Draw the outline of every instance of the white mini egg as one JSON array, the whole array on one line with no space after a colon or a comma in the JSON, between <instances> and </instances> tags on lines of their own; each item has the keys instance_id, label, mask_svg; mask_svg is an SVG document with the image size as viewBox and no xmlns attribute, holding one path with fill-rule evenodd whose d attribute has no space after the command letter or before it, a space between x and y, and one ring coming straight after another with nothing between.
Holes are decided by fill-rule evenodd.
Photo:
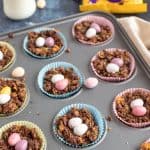
<instances>
[{"instance_id":1,"label":"white mini egg","mask_svg":"<svg viewBox=\"0 0 150 150\"><path fill-rule=\"evenodd\" d=\"M12 76L16 78L23 77L25 74L25 69L22 67L16 67L12 72Z\"/></svg>"},{"instance_id":2,"label":"white mini egg","mask_svg":"<svg viewBox=\"0 0 150 150\"><path fill-rule=\"evenodd\" d=\"M4 104L10 101L11 98L10 95L6 94L0 94L0 104Z\"/></svg>"},{"instance_id":3,"label":"white mini egg","mask_svg":"<svg viewBox=\"0 0 150 150\"><path fill-rule=\"evenodd\" d=\"M88 38L92 38L92 37L96 36L96 29L94 28L89 28L86 33L86 37Z\"/></svg>"},{"instance_id":4,"label":"white mini egg","mask_svg":"<svg viewBox=\"0 0 150 150\"><path fill-rule=\"evenodd\" d=\"M80 125L74 128L73 131L75 135L80 136L84 135L87 131L88 130L88 126L85 124L80 124Z\"/></svg>"},{"instance_id":5,"label":"white mini egg","mask_svg":"<svg viewBox=\"0 0 150 150\"><path fill-rule=\"evenodd\" d=\"M68 123L68 125L71 129L72 128L79 126L81 123L82 125L82 119L78 117L73 117L75 118L71 118Z\"/></svg>"},{"instance_id":6,"label":"white mini egg","mask_svg":"<svg viewBox=\"0 0 150 150\"><path fill-rule=\"evenodd\" d=\"M4 55L3 54L1 50L0 52L0 60L3 60Z\"/></svg>"},{"instance_id":7,"label":"white mini egg","mask_svg":"<svg viewBox=\"0 0 150 150\"><path fill-rule=\"evenodd\" d=\"M113 63L109 63L106 67L107 72L110 73L114 73L119 72L119 68L120 70L119 66Z\"/></svg>"},{"instance_id":8,"label":"white mini egg","mask_svg":"<svg viewBox=\"0 0 150 150\"><path fill-rule=\"evenodd\" d=\"M140 99L136 99L132 101L131 100L130 107L132 108L140 106L143 106L144 103L142 99L138 98Z\"/></svg>"},{"instance_id":9,"label":"white mini egg","mask_svg":"<svg viewBox=\"0 0 150 150\"><path fill-rule=\"evenodd\" d=\"M45 39L42 37L38 37L35 42L36 46L39 47L43 47L45 43Z\"/></svg>"},{"instance_id":10,"label":"white mini egg","mask_svg":"<svg viewBox=\"0 0 150 150\"><path fill-rule=\"evenodd\" d=\"M59 81L64 79L64 76L61 74L55 74L57 75L53 75L51 79L52 83L55 83Z\"/></svg>"},{"instance_id":11,"label":"white mini egg","mask_svg":"<svg viewBox=\"0 0 150 150\"><path fill-rule=\"evenodd\" d=\"M41 9L42 9L46 7L46 1L44 0L37 0L37 7Z\"/></svg>"}]
</instances>

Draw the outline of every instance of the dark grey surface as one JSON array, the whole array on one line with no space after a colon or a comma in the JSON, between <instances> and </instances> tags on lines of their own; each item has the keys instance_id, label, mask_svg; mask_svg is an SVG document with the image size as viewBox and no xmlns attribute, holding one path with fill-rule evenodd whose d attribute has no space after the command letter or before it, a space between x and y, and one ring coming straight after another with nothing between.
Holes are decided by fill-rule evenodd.
<instances>
[{"instance_id":1,"label":"dark grey surface","mask_svg":"<svg viewBox=\"0 0 150 150\"><path fill-rule=\"evenodd\" d=\"M66 147L55 140L50 132L52 120L53 118L60 109L68 104L81 102L94 105L99 109L104 116L109 116L107 115L112 114L114 121L108 122L108 126L113 129L108 132L107 136L103 142L94 149L97 150L111 150L109 149L118 150L136 150L143 141L149 138L149 129L135 129L127 126L123 124L114 117L112 111L112 102L114 97L120 92L126 89L126 88L139 87L150 89L149 80L145 74L142 68L136 60L137 72L127 81L120 83L111 83L100 81L98 86L92 90L88 90L84 89L78 96L73 99L60 101L52 99L42 94L37 85L37 77L38 73L42 67L51 62L50 60L42 60L33 58L26 54L25 53L22 47L22 42L25 35L28 29L21 34L16 35L14 39L11 40L7 39L16 49L17 53L17 59L15 64L6 72L0 74L0 76L9 77L12 71L15 67L19 65L24 67L26 71L26 76L27 84L30 90L30 102L26 109L21 113L15 117L8 119L1 119L0 126L6 123L16 120L28 120L33 122L40 126L47 138L48 146L47 150L66 150L71 148ZM131 48L127 44L125 39L122 36L115 21L109 16L105 14L100 14L103 16L111 20L115 26L115 30L116 34L112 42L104 46L90 46L82 44L76 41L71 35L71 29L73 24L80 16L76 17L53 24L48 26L54 27L62 31L67 38L68 45L71 49L71 53L65 53L54 61L64 61L69 62L77 66L86 78L90 76L94 76L89 66L90 60L93 55L99 50L103 48L117 47L122 48L128 49L130 52ZM98 12L94 14L100 15ZM0 40L4 40L2 37Z\"/></svg>"}]
</instances>

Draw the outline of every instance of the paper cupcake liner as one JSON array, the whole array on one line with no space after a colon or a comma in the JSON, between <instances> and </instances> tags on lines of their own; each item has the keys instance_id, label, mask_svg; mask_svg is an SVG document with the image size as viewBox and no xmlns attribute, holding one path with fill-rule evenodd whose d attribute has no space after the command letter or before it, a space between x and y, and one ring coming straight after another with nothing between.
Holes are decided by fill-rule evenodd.
<instances>
[{"instance_id":1,"label":"paper cupcake liner","mask_svg":"<svg viewBox=\"0 0 150 150\"><path fill-rule=\"evenodd\" d=\"M73 104L66 106L60 110L56 116L55 117L53 121L53 131L54 135L58 141L62 142L63 143L68 146L75 148L91 148L89 149L93 148L99 144L104 140L107 133L107 124L105 120L101 114L98 109L91 105L80 103L76 104ZM89 144L81 145L83 146L78 145L74 145L68 142L62 137L59 134L58 136L56 122L59 117L64 115L70 111L72 107L75 107L79 109L85 108L89 110L93 116L99 128L99 134L97 139L93 142Z\"/></svg>"},{"instance_id":2,"label":"paper cupcake liner","mask_svg":"<svg viewBox=\"0 0 150 150\"><path fill-rule=\"evenodd\" d=\"M117 98L122 96L127 93L134 93L136 91L141 91L142 93L146 93L144 92L149 93L150 93L150 90L149 90L142 88L131 88L129 89L128 89L118 94L115 98L113 102L113 111L115 115L120 121L129 126L137 128L142 128L150 126L150 120L149 122L137 123L130 123L126 121L118 115L118 113L116 109L116 100Z\"/></svg>"},{"instance_id":3,"label":"paper cupcake liner","mask_svg":"<svg viewBox=\"0 0 150 150\"><path fill-rule=\"evenodd\" d=\"M39 87L42 92L48 96L52 98L59 99L59 100L62 99L68 98L78 93L81 89L84 82L84 77L80 72L78 68L71 64L66 62L53 62L55 63L51 63L43 67L39 73L38 76L37 80L38 84ZM46 72L50 70L50 69L57 68L59 67L69 68L73 68L74 71L78 76L80 80L80 86L76 89L75 90L64 94L58 95L51 94L44 90L43 85L43 80Z\"/></svg>"},{"instance_id":4,"label":"paper cupcake liner","mask_svg":"<svg viewBox=\"0 0 150 150\"><path fill-rule=\"evenodd\" d=\"M144 142L145 143L150 143L150 138ZM142 149L141 149L139 150L144 150Z\"/></svg>"},{"instance_id":5,"label":"paper cupcake liner","mask_svg":"<svg viewBox=\"0 0 150 150\"><path fill-rule=\"evenodd\" d=\"M16 54L14 47L10 44L8 42L0 41L0 45L4 45L8 47L7 48L13 53L13 56L9 63L6 65L1 69L0 68L0 72L5 71L7 69L15 62Z\"/></svg>"},{"instance_id":6,"label":"paper cupcake liner","mask_svg":"<svg viewBox=\"0 0 150 150\"><path fill-rule=\"evenodd\" d=\"M111 21L110 21L107 19L103 17L91 15L86 15L88 16L85 16L80 19L74 23L72 30L72 34L74 38L76 38L75 31L75 26L79 23L83 22L84 21L88 21L86 20L91 21L92 21L100 25L106 26L106 25L110 27L112 34L106 41L96 43L82 40L80 39L78 39L78 41L84 44L94 45L105 44L111 41L113 38L115 34L115 31L114 26Z\"/></svg>"},{"instance_id":7,"label":"paper cupcake liner","mask_svg":"<svg viewBox=\"0 0 150 150\"><path fill-rule=\"evenodd\" d=\"M64 35L59 31L53 28L39 28L32 31L37 32L41 32L42 31L49 30L56 31L57 34L61 40L63 44L62 48L56 53L50 56L45 56L47 57L43 56L39 56L31 52L28 48L28 36L25 37L23 43L23 47L26 53L35 58L42 59L52 59L50 60L54 59L59 56L63 54L65 50L66 48L67 50L67 41Z\"/></svg>"},{"instance_id":8,"label":"paper cupcake liner","mask_svg":"<svg viewBox=\"0 0 150 150\"><path fill-rule=\"evenodd\" d=\"M96 70L93 64L93 61L97 58L97 54L98 55L100 51L95 55L93 56L90 63L92 70L96 76L100 78L102 80L114 82L120 82L128 79L132 76L134 72L136 67L135 60L131 53L130 54L127 50L128 53L131 61L130 68L130 72L128 76L124 78L118 77L107 77L99 75ZM108 49L104 49L107 51L111 51L109 52L113 51L116 51L116 48L110 48ZM117 49L117 50L122 51L127 51L125 50L121 49Z\"/></svg>"},{"instance_id":9,"label":"paper cupcake liner","mask_svg":"<svg viewBox=\"0 0 150 150\"><path fill-rule=\"evenodd\" d=\"M10 128L15 125L22 126L22 125L25 126L30 129L35 128L36 131L38 135L42 140L42 145L40 150L46 150L47 146L47 142L44 134L42 130L35 124L31 122L27 121L23 121L25 120L21 121L17 121L11 122L5 125L0 128L0 138L2 138L2 136L3 132L4 132Z\"/></svg>"},{"instance_id":10,"label":"paper cupcake liner","mask_svg":"<svg viewBox=\"0 0 150 150\"><path fill-rule=\"evenodd\" d=\"M26 91L26 96L24 102L20 108L14 112L6 115L7 114L0 114L0 118L6 118L13 117L17 115L23 111L27 106L29 102L30 97L30 93L28 88L27 87L25 83ZM2 78L0 79L7 80L15 80L19 81L19 80L11 78ZM22 82L21 80L20 82Z\"/></svg>"}]
</instances>

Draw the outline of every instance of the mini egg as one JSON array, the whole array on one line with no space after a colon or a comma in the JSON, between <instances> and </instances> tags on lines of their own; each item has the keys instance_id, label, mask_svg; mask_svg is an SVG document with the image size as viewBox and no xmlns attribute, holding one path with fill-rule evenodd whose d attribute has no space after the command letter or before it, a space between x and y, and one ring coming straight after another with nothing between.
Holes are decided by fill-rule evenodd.
<instances>
[{"instance_id":1,"label":"mini egg","mask_svg":"<svg viewBox=\"0 0 150 150\"><path fill-rule=\"evenodd\" d=\"M28 146L28 141L26 140L20 140L15 146L15 150L27 150Z\"/></svg>"},{"instance_id":2,"label":"mini egg","mask_svg":"<svg viewBox=\"0 0 150 150\"><path fill-rule=\"evenodd\" d=\"M101 30L100 26L96 23L92 23L91 25L92 26L90 27L95 29L97 33L101 32Z\"/></svg>"},{"instance_id":3,"label":"mini egg","mask_svg":"<svg viewBox=\"0 0 150 150\"><path fill-rule=\"evenodd\" d=\"M64 79L64 76L61 74L55 74L57 75L53 75L51 79L52 83L55 83L59 81Z\"/></svg>"},{"instance_id":4,"label":"mini egg","mask_svg":"<svg viewBox=\"0 0 150 150\"><path fill-rule=\"evenodd\" d=\"M82 119L78 117L73 117L75 118L71 118L68 123L69 127L72 128L73 128L80 125L81 123L82 125Z\"/></svg>"},{"instance_id":5,"label":"mini egg","mask_svg":"<svg viewBox=\"0 0 150 150\"><path fill-rule=\"evenodd\" d=\"M42 37L38 37L35 42L36 46L39 47L43 47L45 43L45 39Z\"/></svg>"},{"instance_id":6,"label":"mini egg","mask_svg":"<svg viewBox=\"0 0 150 150\"><path fill-rule=\"evenodd\" d=\"M96 29L94 28L89 28L86 33L86 37L88 38L92 38L92 37L96 36Z\"/></svg>"},{"instance_id":7,"label":"mini egg","mask_svg":"<svg viewBox=\"0 0 150 150\"><path fill-rule=\"evenodd\" d=\"M140 117L145 115L147 111L145 107L141 106L136 106L138 107L134 107L132 110L132 114L135 116Z\"/></svg>"},{"instance_id":8,"label":"mini egg","mask_svg":"<svg viewBox=\"0 0 150 150\"><path fill-rule=\"evenodd\" d=\"M67 87L69 83L68 79L64 79L62 80L61 80L55 83L55 87L56 89L61 91L62 90L63 90Z\"/></svg>"},{"instance_id":9,"label":"mini egg","mask_svg":"<svg viewBox=\"0 0 150 150\"><path fill-rule=\"evenodd\" d=\"M46 1L44 0L37 0L37 7L41 9L42 9L46 7Z\"/></svg>"},{"instance_id":10,"label":"mini egg","mask_svg":"<svg viewBox=\"0 0 150 150\"><path fill-rule=\"evenodd\" d=\"M50 47L54 46L55 42L53 38L52 37L48 37L45 42L45 45L49 47Z\"/></svg>"},{"instance_id":11,"label":"mini egg","mask_svg":"<svg viewBox=\"0 0 150 150\"><path fill-rule=\"evenodd\" d=\"M86 88L91 88L89 89L95 88L98 84L98 79L93 77L90 77L86 79L84 83L84 84Z\"/></svg>"},{"instance_id":12,"label":"mini egg","mask_svg":"<svg viewBox=\"0 0 150 150\"><path fill-rule=\"evenodd\" d=\"M109 73L114 73L119 72L119 66L113 63L109 63L106 67L106 71Z\"/></svg>"},{"instance_id":13,"label":"mini egg","mask_svg":"<svg viewBox=\"0 0 150 150\"><path fill-rule=\"evenodd\" d=\"M25 75L25 71L23 67L16 67L12 72L12 76L16 78L23 77Z\"/></svg>"},{"instance_id":14,"label":"mini egg","mask_svg":"<svg viewBox=\"0 0 150 150\"><path fill-rule=\"evenodd\" d=\"M0 94L0 104L5 104L10 101L11 98L10 95L6 94Z\"/></svg>"},{"instance_id":15,"label":"mini egg","mask_svg":"<svg viewBox=\"0 0 150 150\"><path fill-rule=\"evenodd\" d=\"M139 106L143 106L144 103L142 99L138 98L140 99L136 99L132 101L131 100L130 107L133 108Z\"/></svg>"},{"instance_id":16,"label":"mini egg","mask_svg":"<svg viewBox=\"0 0 150 150\"><path fill-rule=\"evenodd\" d=\"M12 95L11 94L11 88L7 86L3 88L2 88L0 92L0 94Z\"/></svg>"},{"instance_id":17,"label":"mini egg","mask_svg":"<svg viewBox=\"0 0 150 150\"><path fill-rule=\"evenodd\" d=\"M113 63L119 66L119 67L123 66L123 63L124 65L123 59L119 58L115 58L113 59L112 59L111 63Z\"/></svg>"},{"instance_id":18,"label":"mini egg","mask_svg":"<svg viewBox=\"0 0 150 150\"><path fill-rule=\"evenodd\" d=\"M74 134L78 136L82 136L83 135L87 132L88 128L89 127L85 124L80 124L80 125L75 127L73 130Z\"/></svg>"},{"instance_id":19,"label":"mini egg","mask_svg":"<svg viewBox=\"0 0 150 150\"><path fill-rule=\"evenodd\" d=\"M5 55L1 52L3 51L0 51L0 60L3 60L4 56Z\"/></svg>"},{"instance_id":20,"label":"mini egg","mask_svg":"<svg viewBox=\"0 0 150 150\"><path fill-rule=\"evenodd\" d=\"M13 133L9 136L8 140L8 144L11 146L15 146L21 139L20 135L17 133Z\"/></svg>"}]
</instances>

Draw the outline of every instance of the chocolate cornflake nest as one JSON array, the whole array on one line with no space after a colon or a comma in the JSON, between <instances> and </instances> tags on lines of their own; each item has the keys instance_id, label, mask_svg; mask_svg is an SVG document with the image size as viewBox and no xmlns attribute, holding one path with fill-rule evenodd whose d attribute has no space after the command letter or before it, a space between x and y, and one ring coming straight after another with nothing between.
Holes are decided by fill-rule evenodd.
<instances>
[{"instance_id":1,"label":"chocolate cornflake nest","mask_svg":"<svg viewBox=\"0 0 150 150\"><path fill-rule=\"evenodd\" d=\"M99 133L100 132L98 127L91 113L86 109L85 108L81 109L80 109L73 107L68 113L58 118L56 122L57 130L58 135L62 137L69 143L73 145L80 146L84 145L89 144L97 140ZM83 121L88 127L88 128L87 132L83 135L82 136L78 136L73 133L73 129L71 129L68 125L68 121L74 117L80 117Z\"/></svg>"},{"instance_id":2,"label":"chocolate cornflake nest","mask_svg":"<svg viewBox=\"0 0 150 150\"><path fill-rule=\"evenodd\" d=\"M37 133L36 129L33 127L34 128L29 128L24 125L14 125L8 129L7 130L3 132L1 137L3 137L0 140L0 149L3 150L15 150L15 146L11 146L8 144L8 140L9 136L13 133L19 133L21 137L21 139L24 139L28 141L28 148L26 149L31 150L41 150L42 142L42 140Z\"/></svg>"},{"instance_id":3,"label":"chocolate cornflake nest","mask_svg":"<svg viewBox=\"0 0 150 150\"><path fill-rule=\"evenodd\" d=\"M26 100L27 100L27 90L25 85L26 84L18 80L8 79L6 79L0 78L0 91L3 88L7 86L11 88L11 96L10 94L11 100L5 104L0 104L0 116L8 116L14 114L24 105Z\"/></svg>"},{"instance_id":4,"label":"chocolate cornflake nest","mask_svg":"<svg viewBox=\"0 0 150 150\"><path fill-rule=\"evenodd\" d=\"M79 89L80 84L80 80L78 76L74 71L73 68L69 68L59 67L58 68L52 69L46 72L43 83L43 86L44 90L51 94L55 95L59 95L71 92L77 89L78 87ZM55 84L54 83L53 84L51 80L53 75L55 75L56 74L60 74L64 75L65 78L69 80L69 83L67 87L63 90L61 90L61 91L55 88Z\"/></svg>"},{"instance_id":5,"label":"chocolate cornflake nest","mask_svg":"<svg viewBox=\"0 0 150 150\"><path fill-rule=\"evenodd\" d=\"M140 149L141 150L150 150L150 139L141 144Z\"/></svg>"},{"instance_id":6,"label":"chocolate cornflake nest","mask_svg":"<svg viewBox=\"0 0 150 150\"><path fill-rule=\"evenodd\" d=\"M36 32L29 32L28 35L28 42L27 47L30 52L38 56L47 57L49 57L57 53L62 49L63 45L61 38L60 38L55 30L44 30L46 31ZM42 47L37 47L35 43L37 38L39 37L42 37L46 39L46 38L51 37L53 38L55 42L54 46L50 47L49 47L45 45Z\"/></svg>"}]
</instances>

